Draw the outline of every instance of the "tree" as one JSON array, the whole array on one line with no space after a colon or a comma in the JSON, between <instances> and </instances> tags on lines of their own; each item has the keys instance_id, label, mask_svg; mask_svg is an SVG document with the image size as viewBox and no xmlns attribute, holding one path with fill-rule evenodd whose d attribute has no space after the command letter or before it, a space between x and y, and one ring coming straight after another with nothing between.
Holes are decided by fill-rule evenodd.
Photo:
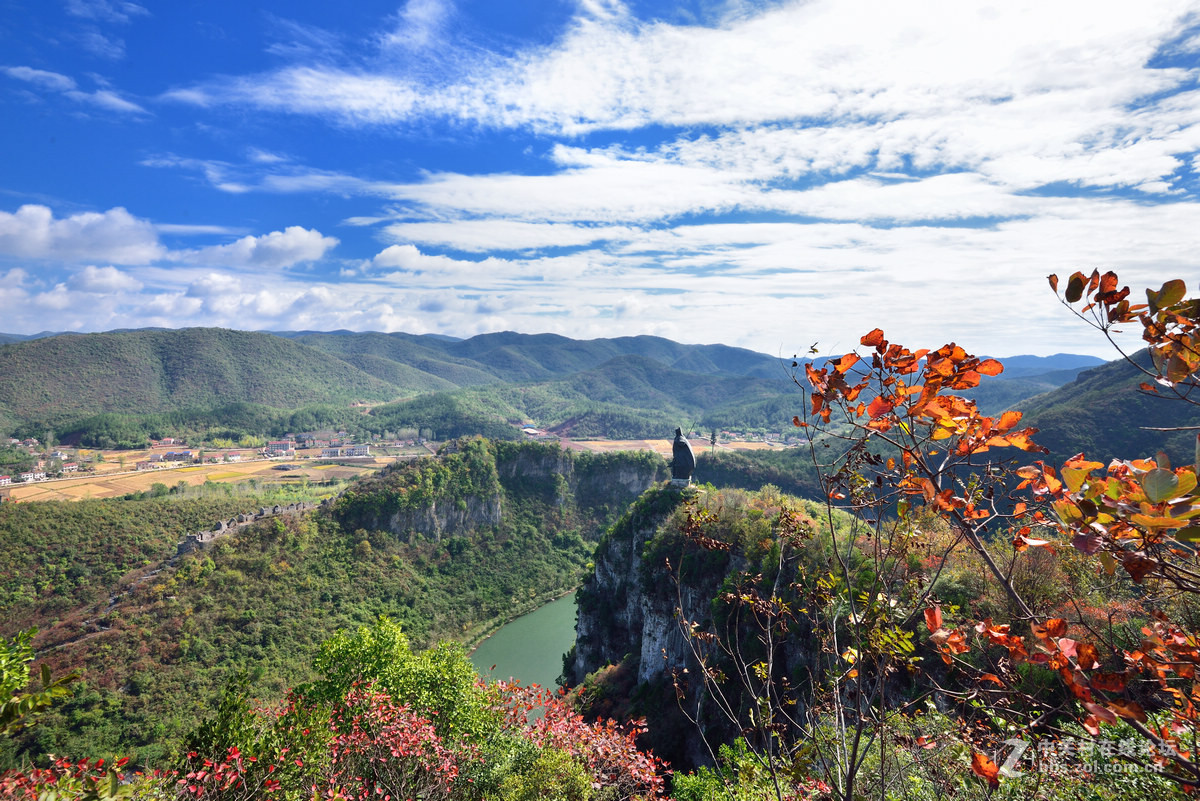
<instances>
[{"instance_id":1,"label":"tree","mask_svg":"<svg viewBox=\"0 0 1200 801\"><path fill-rule=\"evenodd\" d=\"M819 364L792 363L807 407L792 423L808 432L810 453L826 497L818 531L782 511L775 522L773 562L732 576L712 621L682 619L710 701L743 731L743 743L775 798L794 792L798 765L815 766L839 798L892 793L906 768L934 741L897 720L897 712L932 694L963 723L972 771L991 787L1001 779L996 750L1015 731L1034 742L1102 738L1101 726L1120 726L1141 742L1117 756L1185 787L1200 787L1200 764L1196 760L1200 685L1193 685L1200 659L1199 498L1195 468L1138 458L1104 467L1079 455L1058 469L1023 455L1043 452L1015 410L990 418L960 394L1004 369L997 360L973 357L955 344L911 351L875 329L861 338L862 349ZM1161 392L1191 404L1200 366L1200 300L1189 299L1180 280L1147 292L1147 304L1132 305L1114 273L1071 276L1063 299L1108 336L1115 325L1141 324L1152 358L1143 392ZM1065 609L1040 599L1046 581L1034 564L1048 554L1063 562L1081 582L1104 580L1115 606L1098 611L1068 585ZM976 563L997 593L990 616L974 620L950 602L955 564ZM802 630L821 650L802 687L780 658L788 638ZM696 549L729 548L698 509L685 529ZM1112 613L1119 609L1126 621L1116 626Z\"/></svg>"},{"instance_id":2,"label":"tree","mask_svg":"<svg viewBox=\"0 0 1200 801\"><path fill-rule=\"evenodd\" d=\"M38 629L33 628L20 632L11 640L0 638L0 735L10 735L34 723L37 717L44 713L53 702L70 695L70 685L78 679L78 675L73 673L54 678L48 666L43 664L40 672L41 690L25 692L21 691L32 682L32 663L34 659L32 640Z\"/></svg>"}]
</instances>

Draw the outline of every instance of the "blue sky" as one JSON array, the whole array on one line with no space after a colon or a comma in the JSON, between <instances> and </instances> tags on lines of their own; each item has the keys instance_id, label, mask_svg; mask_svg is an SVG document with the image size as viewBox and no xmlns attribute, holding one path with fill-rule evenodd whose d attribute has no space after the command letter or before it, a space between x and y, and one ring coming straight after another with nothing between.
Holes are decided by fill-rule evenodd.
<instances>
[{"instance_id":1,"label":"blue sky","mask_svg":"<svg viewBox=\"0 0 1200 801\"><path fill-rule=\"evenodd\" d=\"M1049 272L1115 268L1135 289L1181 276L1195 288L1200 240L1200 1L979 3L746 0L517 0L436 0L260 3L219 0L0 0L0 331L97 330L144 326L433 332L465 336L494 330L547 331L583 338L651 333L686 342L723 342L771 353L847 349L874 326L913 348L956 341L986 354L1108 352L1100 338L1060 308L1044 281Z\"/></svg>"}]
</instances>

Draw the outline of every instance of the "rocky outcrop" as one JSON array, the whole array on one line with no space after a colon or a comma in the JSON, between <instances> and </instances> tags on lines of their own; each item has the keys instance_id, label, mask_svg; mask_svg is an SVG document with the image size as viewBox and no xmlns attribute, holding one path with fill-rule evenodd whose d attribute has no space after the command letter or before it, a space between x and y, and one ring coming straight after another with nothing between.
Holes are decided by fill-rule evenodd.
<instances>
[{"instance_id":1,"label":"rocky outcrop","mask_svg":"<svg viewBox=\"0 0 1200 801\"><path fill-rule=\"evenodd\" d=\"M487 496L470 496L457 500L444 499L433 501L427 505L402 509L393 514L387 521L386 528L405 541L409 540L414 532L428 539L440 541L443 536L452 536L488 526L500 525L502 513L502 502L499 493Z\"/></svg>"},{"instance_id":2,"label":"rocky outcrop","mask_svg":"<svg viewBox=\"0 0 1200 801\"><path fill-rule=\"evenodd\" d=\"M594 570L577 594L578 610L575 649L569 667L576 685L610 665L621 664L623 672L636 674L636 685L626 700L633 704L636 716L647 716L653 749L681 766L703 764L712 759L694 722L698 720L711 741L727 741L738 733L737 726L716 711L704 692L697 652L728 669L714 647L688 635L687 624L692 621L708 632L721 604L714 603L731 577L745 572L762 573L762 564L752 564L736 538L721 534L722 541L732 543L728 550L703 550L681 534L685 495L663 483L645 492L601 541L594 558ZM811 629L804 619L795 621L791 632L775 649L776 664L783 666L783 674L800 680L819 670ZM743 515L761 520L769 533L770 525L762 508L741 507L751 496L738 490L710 493L701 504L720 510L724 524ZM676 698L675 677L679 676L685 693ZM745 642L755 641L758 632L742 631ZM722 691L737 693L736 683ZM761 542L762 533L751 541Z\"/></svg>"},{"instance_id":3,"label":"rocky outcrop","mask_svg":"<svg viewBox=\"0 0 1200 801\"><path fill-rule=\"evenodd\" d=\"M497 443L497 469L500 480L507 492L537 495L560 506L572 502L584 509L594 510L599 508L622 509L666 475L666 464L660 457L648 452L619 452L600 454L573 452L561 449L557 443Z\"/></svg>"}]
</instances>

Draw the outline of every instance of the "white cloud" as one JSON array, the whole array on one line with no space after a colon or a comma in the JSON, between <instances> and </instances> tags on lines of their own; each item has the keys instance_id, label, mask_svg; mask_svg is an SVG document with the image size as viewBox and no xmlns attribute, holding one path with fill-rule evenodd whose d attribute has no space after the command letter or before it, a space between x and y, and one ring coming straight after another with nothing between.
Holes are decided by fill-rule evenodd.
<instances>
[{"instance_id":1,"label":"white cloud","mask_svg":"<svg viewBox=\"0 0 1200 801\"><path fill-rule=\"evenodd\" d=\"M537 250L556 247L578 247L606 241L625 241L636 235L636 229L626 226L599 226L553 223L533 223L503 219L394 223L384 227L385 235L397 241L412 242L470 252Z\"/></svg>"},{"instance_id":2,"label":"white cloud","mask_svg":"<svg viewBox=\"0 0 1200 801\"><path fill-rule=\"evenodd\" d=\"M1104 87L1091 102L1095 110L1119 108L1120 104L1187 81L1184 71L1146 69L1146 62L1187 9L1169 0L1139 6L1074 3L1011 3L987 9L964 3L835 2L788 2L715 28L636 22L620 4L593 4L554 46L524 51L504 60L482 59L453 83L418 86L403 74L375 74L323 68L291 69L196 89L211 102L248 102L278 110L332 115L362 124L386 124L426 115L472 120L489 125L571 133L599 128L628 129L654 123L740 125L771 121L879 119L937 115L958 107L1009 103L1048 92L1081 100L1095 87ZM443 4L426 0L411 0L404 13L416 20L437 19Z\"/></svg>"},{"instance_id":3,"label":"white cloud","mask_svg":"<svg viewBox=\"0 0 1200 801\"><path fill-rule=\"evenodd\" d=\"M138 16L146 16L150 13L146 8L135 3L122 0L66 0L66 13L77 17L94 20L118 23L126 23Z\"/></svg>"},{"instance_id":4,"label":"white cloud","mask_svg":"<svg viewBox=\"0 0 1200 801\"><path fill-rule=\"evenodd\" d=\"M276 231L260 236L246 236L232 243L173 254L173 258L191 263L253 268L280 269L320 259L340 241L336 238L325 236L315 229L306 229L300 226L291 226L283 231Z\"/></svg>"},{"instance_id":5,"label":"white cloud","mask_svg":"<svg viewBox=\"0 0 1200 801\"><path fill-rule=\"evenodd\" d=\"M118 292L130 292L140 290L143 285L135 279L112 266L100 267L87 265L71 276L67 283L70 288L78 291L104 294Z\"/></svg>"},{"instance_id":6,"label":"white cloud","mask_svg":"<svg viewBox=\"0 0 1200 801\"><path fill-rule=\"evenodd\" d=\"M81 102L90 104L111 111L130 114L148 114L147 110L137 104L120 97L112 91L103 89L92 92L70 91L65 93L67 97Z\"/></svg>"},{"instance_id":7,"label":"white cloud","mask_svg":"<svg viewBox=\"0 0 1200 801\"><path fill-rule=\"evenodd\" d=\"M64 92L74 89L76 85L75 81L69 77L58 73L22 66L15 67L4 67L2 71L13 78L36 84L52 90Z\"/></svg>"},{"instance_id":8,"label":"white cloud","mask_svg":"<svg viewBox=\"0 0 1200 801\"><path fill-rule=\"evenodd\" d=\"M271 54L291 59L326 57L340 53L341 43L337 35L324 29L268 14L268 18L272 24L271 37L274 41L266 47L266 51Z\"/></svg>"},{"instance_id":9,"label":"white cloud","mask_svg":"<svg viewBox=\"0 0 1200 801\"><path fill-rule=\"evenodd\" d=\"M396 16L396 23L393 29L382 37L381 43L385 48L398 47L408 50L426 50L438 42L443 28L453 12L453 4L447 0L408 0Z\"/></svg>"},{"instance_id":10,"label":"white cloud","mask_svg":"<svg viewBox=\"0 0 1200 801\"><path fill-rule=\"evenodd\" d=\"M512 275L514 268L520 269L515 263L501 259L489 258L482 261L460 260L440 255L425 254L411 244L389 246L374 257L371 264L375 270L394 269L400 272L390 276L394 281L409 282L414 274L436 286L446 282L476 282L485 274L490 282Z\"/></svg>"},{"instance_id":11,"label":"white cloud","mask_svg":"<svg viewBox=\"0 0 1200 801\"><path fill-rule=\"evenodd\" d=\"M97 30L86 30L75 35L75 38L85 50L101 58L116 61L125 58L125 44L122 39L105 35Z\"/></svg>"},{"instance_id":12,"label":"white cloud","mask_svg":"<svg viewBox=\"0 0 1200 801\"><path fill-rule=\"evenodd\" d=\"M47 90L59 93L75 101L107 110L125 114L149 114L144 108L133 102L121 97L110 89L104 88L89 92L78 89L74 79L58 73L21 66L0 68L5 73L13 78L35 84Z\"/></svg>"},{"instance_id":13,"label":"white cloud","mask_svg":"<svg viewBox=\"0 0 1200 801\"><path fill-rule=\"evenodd\" d=\"M70 262L97 259L125 265L147 264L163 257L166 252L159 242L153 226L147 221L136 218L123 208L117 207L102 213L84 212L57 220L47 206L30 204L22 206L14 213L0 212L0 256L66 261Z\"/></svg>"}]
</instances>

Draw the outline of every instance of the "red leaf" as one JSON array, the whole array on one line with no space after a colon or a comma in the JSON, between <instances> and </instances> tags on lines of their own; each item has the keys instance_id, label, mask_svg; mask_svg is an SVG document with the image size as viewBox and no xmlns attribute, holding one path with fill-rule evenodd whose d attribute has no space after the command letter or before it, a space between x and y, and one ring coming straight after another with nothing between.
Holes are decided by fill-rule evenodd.
<instances>
[{"instance_id":1,"label":"red leaf","mask_svg":"<svg viewBox=\"0 0 1200 801\"><path fill-rule=\"evenodd\" d=\"M932 633L943 627L942 613L939 605L925 609L924 614L928 630Z\"/></svg>"},{"instance_id":2,"label":"red leaf","mask_svg":"<svg viewBox=\"0 0 1200 801\"><path fill-rule=\"evenodd\" d=\"M996 376L1003 372L1003 365L997 360L988 358L981 362L975 369L979 373L989 376Z\"/></svg>"},{"instance_id":3,"label":"red leaf","mask_svg":"<svg viewBox=\"0 0 1200 801\"><path fill-rule=\"evenodd\" d=\"M982 778L986 779L991 787L995 788L999 786L998 773L999 775L999 767L987 756L979 752L972 752L971 768L974 773Z\"/></svg>"},{"instance_id":4,"label":"red leaf","mask_svg":"<svg viewBox=\"0 0 1200 801\"><path fill-rule=\"evenodd\" d=\"M880 395L876 397L869 405L867 411L872 419L878 419L891 411L895 405L894 401L889 397Z\"/></svg>"},{"instance_id":5,"label":"red leaf","mask_svg":"<svg viewBox=\"0 0 1200 801\"><path fill-rule=\"evenodd\" d=\"M1116 724L1118 721L1116 714L1108 708L1092 702L1085 702L1083 705L1093 716L1099 720L1112 725Z\"/></svg>"},{"instance_id":6,"label":"red leaf","mask_svg":"<svg viewBox=\"0 0 1200 801\"><path fill-rule=\"evenodd\" d=\"M876 347L885 341L884 338L884 333L881 329L877 328L862 337L860 341L862 345L869 347Z\"/></svg>"},{"instance_id":7,"label":"red leaf","mask_svg":"<svg viewBox=\"0 0 1200 801\"><path fill-rule=\"evenodd\" d=\"M1126 685L1126 681L1123 674L1108 673L1102 673L1090 677L1089 682L1092 688L1098 691L1111 692L1120 692L1124 691Z\"/></svg>"}]
</instances>

